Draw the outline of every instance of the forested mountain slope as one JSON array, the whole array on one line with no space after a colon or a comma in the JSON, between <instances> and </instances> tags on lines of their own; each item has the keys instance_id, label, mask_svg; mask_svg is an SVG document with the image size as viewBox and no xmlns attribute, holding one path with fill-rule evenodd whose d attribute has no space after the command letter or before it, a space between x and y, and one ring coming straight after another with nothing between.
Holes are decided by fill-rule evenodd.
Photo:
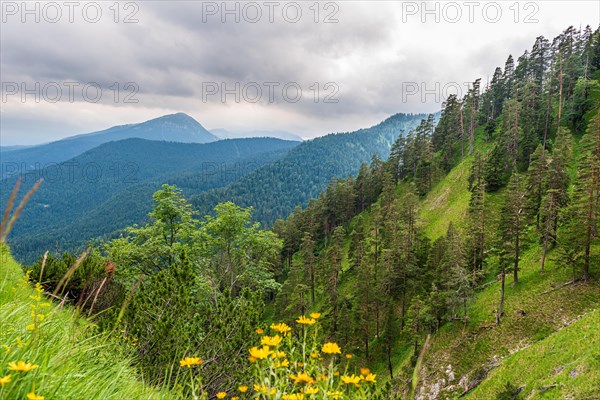
<instances>
[{"instance_id":1,"label":"forested mountain slope","mask_svg":"<svg viewBox=\"0 0 600 400\"><path fill-rule=\"evenodd\" d=\"M515 398L595 398L600 394L598 354L590 344L598 341L598 331L582 328L593 335L583 346L566 348L562 354L544 359L541 350L560 338L571 337L577 329L560 331L600 306L600 244L597 226L600 185L600 30L568 28L552 41L539 36L531 49L515 60L509 55L504 68L497 68L490 85L482 89L477 79L463 99L449 96L436 127L427 120L394 143L388 161L374 161L355 179L333 181L320 197L275 226L283 242L283 286L273 307L273 317L291 321L292 316L315 310L323 312L329 336L354 353L392 384L393 398L442 399L467 395L476 399ZM515 373L514 364L531 355L528 375ZM576 372L567 378L562 371L572 365ZM493 371L498 366L509 375Z\"/></svg>"},{"instance_id":2,"label":"forested mountain slope","mask_svg":"<svg viewBox=\"0 0 600 400\"><path fill-rule=\"evenodd\" d=\"M131 139L104 144L66 162L24 175L24 184L29 185L40 177L45 179L35 198L21 216L21 223L16 226L12 236L11 246L16 257L30 259L42 250L72 250L84 244L90 239L115 232L129 225L143 221L151 206L151 194L165 182L175 182L190 195L228 184L253 171L264 164L278 159L299 143L275 139L258 138L226 140L207 144L189 144ZM4 206L17 179L16 175L1 182L2 191L0 205Z\"/></svg>"},{"instance_id":3,"label":"forested mountain slope","mask_svg":"<svg viewBox=\"0 0 600 400\"><path fill-rule=\"evenodd\" d=\"M251 206L255 209L254 217L259 221L269 226L278 218L284 218L298 205L305 206L310 198L316 197L327 185L331 179L345 177L351 174L357 174L362 163L370 161L375 153L380 160L387 158L392 143L400 136L416 126L426 116L422 114L396 114L375 126L349 133L332 134L304 142L291 151L288 155L277 162L259 169L255 172L226 187L210 191L191 199L193 206L203 214L211 210L214 205L226 199L242 206Z\"/></svg>"}]
</instances>

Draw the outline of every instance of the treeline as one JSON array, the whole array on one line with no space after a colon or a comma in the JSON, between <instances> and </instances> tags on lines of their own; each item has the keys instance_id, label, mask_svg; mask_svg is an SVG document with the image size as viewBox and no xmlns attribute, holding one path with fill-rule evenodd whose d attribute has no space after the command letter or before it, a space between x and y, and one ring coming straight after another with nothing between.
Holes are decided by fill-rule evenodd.
<instances>
[{"instance_id":1,"label":"treeline","mask_svg":"<svg viewBox=\"0 0 600 400\"><path fill-rule=\"evenodd\" d=\"M497 324L502 322L506 276L512 274L513 284L519 284L519 266L524 248L537 245L541 248L540 273L544 272L549 250L556 247L553 255L572 270L573 280L590 278L595 265L598 239L597 222L600 193L600 32L587 27L581 31L570 27L552 41L538 36L533 46L515 61L511 55L503 68L497 68L490 82L483 89L478 78L463 99L451 95L444 104L440 120L435 128L431 116L394 143L388 160L384 162L374 156L370 165L363 165L357 177L331 181L327 189L304 209L297 208L285 221L279 220L274 229L283 240L282 257L285 267L281 278L284 282L275 304L281 317L288 317L323 304L327 305L326 316L330 335L349 345L357 346L366 358L375 357L370 346L376 344L392 375L392 356L394 343L413 343L416 355L424 334L434 332L445 322L458 321L467 326L469 320L467 304L485 280L499 276L501 289L495 314ZM421 199L442 177L466 157L471 159L468 211L460 227L450 224L445 235L432 242L423 232L417 217ZM500 202L488 203L491 191Z\"/></svg>"}]
</instances>

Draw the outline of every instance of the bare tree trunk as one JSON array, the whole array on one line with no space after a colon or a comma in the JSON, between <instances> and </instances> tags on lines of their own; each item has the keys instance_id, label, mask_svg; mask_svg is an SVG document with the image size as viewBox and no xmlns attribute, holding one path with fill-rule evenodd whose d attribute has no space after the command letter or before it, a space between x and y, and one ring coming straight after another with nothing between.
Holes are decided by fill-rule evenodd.
<instances>
[{"instance_id":1,"label":"bare tree trunk","mask_svg":"<svg viewBox=\"0 0 600 400\"><path fill-rule=\"evenodd\" d=\"M499 309L496 315L496 324L499 325L501 321L501 318L504 314L504 308L505 286L505 268L503 264L501 274L501 294L500 298Z\"/></svg>"},{"instance_id":2,"label":"bare tree trunk","mask_svg":"<svg viewBox=\"0 0 600 400\"><path fill-rule=\"evenodd\" d=\"M545 263L547 251L548 236L547 231L546 231L544 235L543 242L543 249L541 265L541 273L545 273Z\"/></svg>"},{"instance_id":3,"label":"bare tree trunk","mask_svg":"<svg viewBox=\"0 0 600 400\"><path fill-rule=\"evenodd\" d=\"M519 261L520 247L520 234L518 231L518 227L517 230L515 241L515 253L514 257L513 276L513 282L515 285L519 283L518 280Z\"/></svg>"}]
</instances>

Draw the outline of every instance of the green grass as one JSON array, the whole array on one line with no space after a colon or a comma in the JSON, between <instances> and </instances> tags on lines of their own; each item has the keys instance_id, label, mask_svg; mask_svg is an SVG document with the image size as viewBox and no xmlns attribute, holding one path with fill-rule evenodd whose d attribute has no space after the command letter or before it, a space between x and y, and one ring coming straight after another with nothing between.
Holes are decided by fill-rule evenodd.
<instances>
[{"instance_id":1,"label":"green grass","mask_svg":"<svg viewBox=\"0 0 600 400\"><path fill-rule=\"evenodd\" d=\"M24 399L32 391L48 399L164 399L175 398L168 392L154 389L140 381L140 377L132 367L132 360L128 351L112 337L97 334L94 325L82 318L78 318L71 307L59 307L55 302L38 309L46 316L33 331L26 329L32 322L32 305L50 301L42 295L39 301L35 300L36 293L26 280L20 266L13 260L7 247L0 244L0 347L0 377L10 374L12 380L0 389L0 399ZM20 360L38 365L36 369L26 372L9 371L8 363Z\"/></svg>"},{"instance_id":2,"label":"green grass","mask_svg":"<svg viewBox=\"0 0 600 400\"><path fill-rule=\"evenodd\" d=\"M467 399L493 399L505 384L509 382L518 387L523 387L521 398L534 399L598 399L600 395L600 336L598 332L600 325L600 310L596 310L570 325L535 344L504 359L499 367L491 371L487 379L479 386L466 396Z\"/></svg>"},{"instance_id":3,"label":"green grass","mask_svg":"<svg viewBox=\"0 0 600 400\"><path fill-rule=\"evenodd\" d=\"M473 157L466 157L439 182L433 188L427 195L422 202L419 214L419 219L424 229L424 234L432 240L434 240L446 234L450 222L452 221L461 228L466 218L470 195L468 188L468 178Z\"/></svg>"},{"instance_id":4,"label":"green grass","mask_svg":"<svg viewBox=\"0 0 600 400\"><path fill-rule=\"evenodd\" d=\"M471 303L468 310L470 322L467 330L463 331L462 326L447 324L433 337L431 349L427 356L433 370L441 371L450 363L459 378L465 375L472 376L474 371L485 366L495 357L501 358L546 338L578 318L596 308L600 302L600 286L596 283L571 285L558 289L553 287L570 280L570 270L558 267L553 261L549 262L546 274L539 274L539 249L535 247L526 252L521 263L520 283L513 287L511 275L507 277L505 304L505 315L500 325L496 327L494 322L500 294L499 282L495 282L481 291ZM525 317L518 314L519 309L525 311Z\"/></svg>"},{"instance_id":5,"label":"green grass","mask_svg":"<svg viewBox=\"0 0 600 400\"><path fill-rule=\"evenodd\" d=\"M554 289L553 288L572 279L571 269L556 262L554 252L550 251L545 275L540 273L541 248L533 239L533 243L522 253L518 286L512 284L512 275L507 276L505 307L505 315L500 326L495 327L495 311L498 307L501 286L496 280L497 268L495 259L489 256L486 270L486 285L471 301L468 308L469 326L464 330L461 322L447 323L433 336L425 361L425 366L418 375L430 385L448 377L443 372L451 364L457 379L448 385L456 385L461 378L466 376L470 381L477 372L487 368L494 358L501 360L502 367L492 373L469 398L476 399L494 399L497 391L509 381L518 386L526 385L527 393L521 398L545 398L600 399L599 385L593 386L600 373L600 362L596 354L588 350L592 347L580 346L571 333L578 326L598 325L597 315L588 321L569 325L582 316L597 309L600 302L600 286L597 281ZM466 158L435 186L422 202L420 218L426 236L433 240L445 234L450 222L463 229L470 195L467 182L471 158ZM581 370L591 377L564 381L547 374L548 367L555 361L546 361L544 351L563 339L554 360L558 363L576 357L581 363ZM486 195L486 209L489 232L493 232L499 218L499 212L504 196L501 192ZM582 335L593 345L597 346L600 334L598 330L589 329ZM560 387L541 394L532 390L553 384L553 379L557 381ZM442 392L441 399L447 395L453 398L462 392L462 388L455 386L453 392ZM521 352L529 364L526 368L518 362ZM596 390L596 397L590 397L589 390ZM520 310L525 311L525 316L518 315ZM573 153L577 157L577 143ZM551 351L547 357L554 357ZM520 372L516 366L522 367Z\"/></svg>"}]
</instances>

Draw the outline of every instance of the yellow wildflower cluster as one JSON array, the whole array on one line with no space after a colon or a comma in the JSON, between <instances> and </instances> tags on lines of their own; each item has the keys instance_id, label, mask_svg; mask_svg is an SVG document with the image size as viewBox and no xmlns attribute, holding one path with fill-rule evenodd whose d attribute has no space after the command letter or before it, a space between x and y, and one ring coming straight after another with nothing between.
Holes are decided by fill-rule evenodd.
<instances>
[{"instance_id":1,"label":"yellow wildflower cluster","mask_svg":"<svg viewBox=\"0 0 600 400\"><path fill-rule=\"evenodd\" d=\"M271 324L270 328L271 332L267 332L261 328L256 329L260 343L249 348L249 357L253 370L253 381L242 384L235 389L224 390L209 394L202 391L201 380L197 377L199 385L195 383L194 372L190 370L191 386L194 398L212 398L233 400L252 399L286 400L311 399L344 399L365 400L373 398L376 394L376 376L367 368L361 368L357 371L351 371L350 365L353 357L350 353L342 357L342 348L335 342L319 343L319 313L312 313L307 316L301 316L295 321L300 328L297 335L292 335L292 328L284 323ZM201 365L203 361L196 357L187 357L180 361L180 366L190 368L195 365Z\"/></svg>"},{"instance_id":2,"label":"yellow wildflower cluster","mask_svg":"<svg viewBox=\"0 0 600 400\"><path fill-rule=\"evenodd\" d=\"M35 295L28 296L33 302L29 305L32 309L31 314L32 322L26 327L27 331L36 331L39 327L40 323L46 319L48 315L42 312L50 307L50 302L44 301L42 295L44 291L42 285L38 282L35 286Z\"/></svg>"},{"instance_id":3,"label":"yellow wildflower cluster","mask_svg":"<svg viewBox=\"0 0 600 400\"><path fill-rule=\"evenodd\" d=\"M249 348L249 359L254 367L254 383L250 386L243 385L238 388L238 394L229 398L233 400L254 398L291 400L302 399L355 399L359 400L372 398L375 392L376 376L364 367L358 374L349 372L352 355L347 353L343 358L337 356L342 354L342 350L336 342L318 343L320 313L310 313L312 314L299 316L296 322L300 328L297 336L292 334L292 328L283 322L270 325L273 336L259 327L256 332L260 335L260 344ZM218 399L228 397L225 391L215 394Z\"/></svg>"},{"instance_id":4,"label":"yellow wildflower cluster","mask_svg":"<svg viewBox=\"0 0 600 400\"><path fill-rule=\"evenodd\" d=\"M4 359L8 361L6 365L0 365L0 399L7 395L9 399L14 391L19 390L19 386L31 384L31 375L36 378L35 372L39 368L38 364L20 359L25 354L30 354L27 351L35 342L35 336L42 327L42 322L47 320L50 315L49 311L51 304L43 295L44 290L40 283L36 283L34 294L29 295L31 311L31 322L25 326L25 331L29 332L25 338L17 337L13 335L22 328L14 326L7 329L7 333L13 333L9 343L1 346L4 353ZM28 271L12 290L30 291L30 275L31 271ZM44 400L44 396L35 393L33 388L25 397L30 400Z\"/></svg>"}]
</instances>

